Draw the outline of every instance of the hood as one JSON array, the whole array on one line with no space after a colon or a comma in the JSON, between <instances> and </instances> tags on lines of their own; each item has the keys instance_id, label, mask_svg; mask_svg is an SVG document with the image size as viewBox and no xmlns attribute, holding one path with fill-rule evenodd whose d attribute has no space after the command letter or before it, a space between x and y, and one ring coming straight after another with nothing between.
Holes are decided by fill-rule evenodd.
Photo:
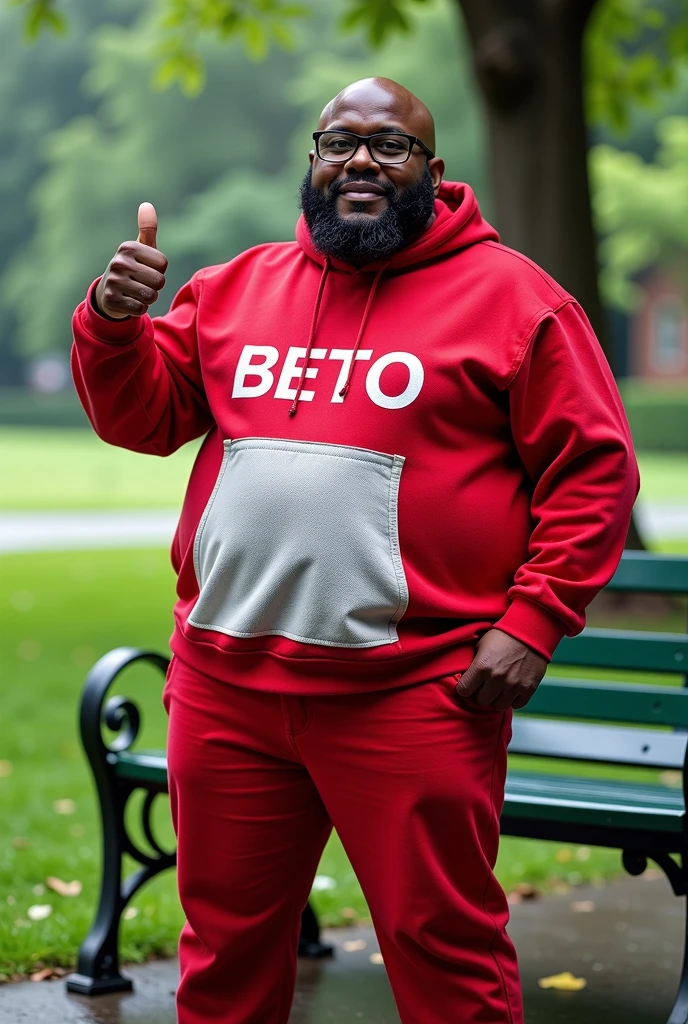
<instances>
[{"instance_id":1,"label":"hood","mask_svg":"<svg viewBox=\"0 0 688 1024\"><path fill-rule=\"evenodd\" d=\"M435 219L430 227L415 240L389 257L358 267L334 258L327 260L332 268L347 273L372 272L384 267L391 270L410 266L438 258L448 253L482 241L499 241L498 233L482 216L473 190L465 183L443 181L435 205ZM296 224L296 240L306 255L321 266L326 266L326 257L313 244L308 226L302 214Z\"/></svg>"}]
</instances>

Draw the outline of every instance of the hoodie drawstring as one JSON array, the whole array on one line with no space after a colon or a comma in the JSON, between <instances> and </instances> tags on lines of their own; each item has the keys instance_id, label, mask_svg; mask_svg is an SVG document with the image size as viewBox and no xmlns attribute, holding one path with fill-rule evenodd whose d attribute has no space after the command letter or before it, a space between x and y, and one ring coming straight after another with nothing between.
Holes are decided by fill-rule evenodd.
<instances>
[{"instance_id":1,"label":"hoodie drawstring","mask_svg":"<svg viewBox=\"0 0 688 1024\"><path fill-rule=\"evenodd\" d=\"M297 411L297 407L306 378L306 373L315 337L318 318L326 281L330 270L330 261L326 259L318 290L303 364L295 396L289 411L289 416L293 417ZM356 340L348 373L345 383L339 393L340 397L345 398L350 386L355 366L356 356L360 348L372 303L381 277L390 264L388 259L376 273L371 286Z\"/></svg>"},{"instance_id":2,"label":"hoodie drawstring","mask_svg":"<svg viewBox=\"0 0 688 1024\"><path fill-rule=\"evenodd\" d=\"M306 372L315 336L320 307L328 274L330 270L330 264L328 259L326 259L319 285L315 303L303 365L295 396L289 411L289 416L293 417L297 410L297 406L306 378Z\"/></svg>"},{"instance_id":3,"label":"hoodie drawstring","mask_svg":"<svg viewBox=\"0 0 688 1024\"><path fill-rule=\"evenodd\" d=\"M340 397L345 398L349 390L356 362L356 357L361 345L369 313L378 285L382 275L389 265L389 259L377 272L371 286L356 340L348 373L344 386L339 393Z\"/></svg>"}]
</instances>

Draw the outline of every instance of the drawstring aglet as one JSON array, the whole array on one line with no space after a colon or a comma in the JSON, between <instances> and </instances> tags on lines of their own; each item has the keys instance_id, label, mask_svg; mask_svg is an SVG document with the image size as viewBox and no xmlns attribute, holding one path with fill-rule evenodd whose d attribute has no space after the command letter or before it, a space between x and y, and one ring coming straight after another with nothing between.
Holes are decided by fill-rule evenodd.
<instances>
[{"instance_id":1,"label":"drawstring aglet","mask_svg":"<svg viewBox=\"0 0 688 1024\"><path fill-rule=\"evenodd\" d=\"M289 416L292 417L296 414L297 410L297 405L296 401L294 401L291 406L289 410Z\"/></svg>"},{"instance_id":2,"label":"drawstring aglet","mask_svg":"<svg viewBox=\"0 0 688 1024\"><path fill-rule=\"evenodd\" d=\"M348 392L350 386L351 385L347 384L340 390L339 395L340 397L345 398Z\"/></svg>"}]
</instances>

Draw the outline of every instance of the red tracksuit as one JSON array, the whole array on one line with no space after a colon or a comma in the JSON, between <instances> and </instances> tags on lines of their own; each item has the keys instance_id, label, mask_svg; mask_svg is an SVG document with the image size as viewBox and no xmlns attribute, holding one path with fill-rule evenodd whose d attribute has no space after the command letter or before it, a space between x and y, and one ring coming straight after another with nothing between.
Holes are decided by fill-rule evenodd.
<instances>
[{"instance_id":1,"label":"red tracksuit","mask_svg":"<svg viewBox=\"0 0 688 1024\"><path fill-rule=\"evenodd\" d=\"M207 433L191 476L173 549L178 591L168 684L170 789L179 845L179 886L188 923L181 940L180 1024L286 1022L292 995L299 919L331 822L340 834L367 897L403 1024L520 1024L516 958L505 932L507 904L493 876L510 717L454 698L454 677L469 665L477 638L493 625L549 657L563 635L581 631L586 605L611 577L620 556L639 481L628 428L616 386L585 315L570 296L526 258L500 245L466 184L443 184L430 229L390 259L358 269L317 253L301 218L295 243L264 245L196 274L163 317L105 321L86 298L74 315L73 373L82 401L96 432L109 443L162 456Z\"/></svg>"}]
</instances>

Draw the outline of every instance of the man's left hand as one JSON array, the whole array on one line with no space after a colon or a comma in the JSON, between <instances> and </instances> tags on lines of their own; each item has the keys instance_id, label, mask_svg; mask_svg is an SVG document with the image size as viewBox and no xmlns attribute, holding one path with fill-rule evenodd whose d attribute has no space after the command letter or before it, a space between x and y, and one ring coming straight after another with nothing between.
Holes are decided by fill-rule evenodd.
<instances>
[{"instance_id":1,"label":"man's left hand","mask_svg":"<svg viewBox=\"0 0 688 1024\"><path fill-rule=\"evenodd\" d=\"M548 664L545 658L522 642L499 630L493 628L483 635L478 642L474 659L456 686L457 695L465 698L469 697L482 706L490 705L496 710L503 711L509 708L520 709L528 703L544 675Z\"/></svg>"}]
</instances>

